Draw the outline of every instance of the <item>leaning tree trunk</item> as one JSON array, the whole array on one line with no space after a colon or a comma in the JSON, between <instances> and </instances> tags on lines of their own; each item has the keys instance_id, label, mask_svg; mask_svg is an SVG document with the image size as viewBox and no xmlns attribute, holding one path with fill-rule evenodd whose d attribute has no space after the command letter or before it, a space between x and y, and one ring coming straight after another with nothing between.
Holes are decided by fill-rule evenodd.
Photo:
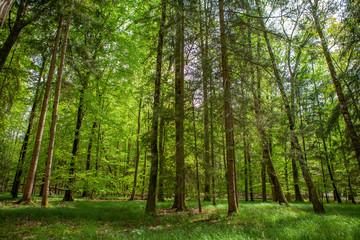
<instances>
[{"instance_id":1,"label":"leaning tree trunk","mask_svg":"<svg viewBox=\"0 0 360 240\"><path fill-rule=\"evenodd\" d=\"M233 130L233 121L231 101L231 88L229 75L228 70L227 48L226 41L225 31L224 10L224 6L223 0L219 0L219 9L220 31L221 45L222 73L224 92L224 111L225 121L226 143L226 159L227 165L226 175L227 181L228 203L228 214L234 213L238 211L236 199L235 182L235 171L234 167L235 155L235 148Z\"/></svg>"},{"instance_id":2,"label":"leaning tree trunk","mask_svg":"<svg viewBox=\"0 0 360 240\"><path fill-rule=\"evenodd\" d=\"M306 162L303 157L301 147L298 140L297 136L295 132L295 127L292 114L289 103L282 81L279 71L277 67L275 58L265 26L264 22L262 18L262 12L260 6L259 0L255 0L257 6L257 10L259 15L259 22L263 31L264 38L265 40L270 58L272 68L275 76L275 80L277 84L280 91L281 96L284 103L285 111L287 115L291 132L291 141L296 152L297 159L303 174L304 179L308 188L310 194L310 200L312 203L315 213L325 213L323 205L319 198L310 174L309 168Z\"/></svg>"},{"instance_id":3,"label":"leaning tree trunk","mask_svg":"<svg viewBox=\"0 0 360 240\"><path fill-rule=\"evenodd\" d=\"M316 30L320 38L323 51L328 67L335 89L338 99L340 107L341 112L343 116L346 127L352 143L352 145L360 168L360 140L358 135L353 125L349 111L347 106L345 97L343 93L341 84L332 61L331 54L328 48L327 42L323 33L317 11L318 11L318 0L314 0L314 4L309 0L311 7L311 12L313 17Z\"/></svg>"},{"instance_id":4,"label":"leaning tree trunk","mask_svg":"<svg viewBox=\"0 0 360 240\"><path fill-rule=\"evenodd\" d=\"M46 58L43 59L42 67L41 67L38 81L35 94L34 99L33 105L30 114L29 121L27 130L24 137L23 143L21 148L19 160L17 165L17 169L15 175L13 184L11 192L12 196L12 198L17 198L20 185L20 180L22 175L23 167L27 150L29 139L35 118L38 105L41 98L39 95L41 91L41 81L43 73L45 68L46 62Z\"/></svg>"},{"instance_id":5,"label":"leaning tree trunk","mask_svg":"<svg viewBox=\"0 0 360 240\"><path fill-rule=\"evenodd\" d=\"M166 0L162 0L162 12L161 23L158 38L157 58L156 69L156 74L154 95L153 110L152 122L151 137L151 168L150 173L148 193L148 197L145 210L145 213L152 214L156 214L156 191L158 168L158 149L157 145L158 135L159 110L161 87L162 61L163 41L165 33L166 11ZM144 173L146 170L146 156L145 154ZM144 174L143 185L145 182L145 172Z\"/></svg>"},{"instance_id":6,"label":"leaning tree trunk","mask_svg":"<svg viewBox=\"0 0 360 240\"><path fill-rule=\"evenodd\" d=\"M184 144L184 0L178 0L178 8L176 16L177 20L176 34L175 55L175 114L176 136L176 152L175 154L176 164L175 197L173 206L178 212L186 208L185 195L185 167Z\"/></svg>"},{"instance_id":7,"label":"leaning tree trunk","mask_svg":"<svg viewBox=\"0 0 360 240\"><path fill-rule=\"evenodd\" d=\"M50 131L50 135L48 151L48 155L46 163L46 169L44 183L42 189L42 207L48 207L48 200L50 181L52 161L53 156L54 146L56 131L56 127L58 115L58 109L61 91L61 85L64 65L67 45L70 26L72 11L74 0L72 0L69 10L68 18L67 19L62 48L61 58L60 65L58 71L58 77L56 85L55 96L53 105L52 120Z\"/></svg>"},{"instance_id":8,"label":"leaning tree trunk","mask_svg":"<svg viewBox=\"0 0 360 240\"><path fill-rule=\"evenodd\" d=\"M134 200L135 198L135 194L137 183L138 173L140 154L140 140L141 122L141 117L142 99L142 95L139 102L138 121L137 135L136 150L136 157L135 168L133 185L133 189L131 195L130 200Z\"/></svg>"},{"instance_id":9,"label":"leaning tree trunk","mask_svg":"<svg viewBox=\"0 0 360 240\"><path fill-rule=\"evenodd\" d=\"M55 39L54 49L53 49L48 78L46 84L46 86L42 106L42 108L39 120L37 133L34 148L32 157L26 181L22 199L18 202L28 203L31 202L31 195L33 187L38 160L40 152L40 149L42 138L47 110L49 98L50 97L51 85L53 78L55 70L56 59L59 45L64 16L61 15Z\"/></svg>"}]
</instances>

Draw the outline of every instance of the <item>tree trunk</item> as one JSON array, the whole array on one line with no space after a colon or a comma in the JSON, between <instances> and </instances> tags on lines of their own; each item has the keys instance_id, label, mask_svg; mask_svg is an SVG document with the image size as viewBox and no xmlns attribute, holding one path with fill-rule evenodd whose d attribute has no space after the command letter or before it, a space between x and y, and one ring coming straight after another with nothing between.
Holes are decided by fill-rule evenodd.
<instances>
[{"instance_id":1,"label":"tree trunk","mask_svg":"<svg viewBox=\"0 0 360 240\"><path fill-rule=\"evenodd\" d=\"M0 32L1 30L3 25L6 20L8 14L12 6L15 1L16 0L3 0L0 4Z\"/></svg>"},{"instance_id":2,"label":"tree trunk","mask_svg":"<svg viewBox=\"0 0 360 240\"><path fill-rule=\"evenodd\" d=\"M175 114L176 136L176 151L175 155L176 163L176 172L175 193L175 197L173 206L177 211L181 211L186 208L185 195L185 167L184 144L184 0L178 0L178 7L176 15L177 23L176 32L175 55Z\"/></svg>"},{"instance_id":3,"label":"tree trunk","mask_svg":"<svg viewBox=\"0 0 360 240\"><path fill-rule=\"evenodd\" d=\"M74 139L73 143L72 156L70 163L69 175L69 179L68 182L65 187L66 187L65 193L63 199L63 201L74 201L73 194L73 186L75 182L75 162L77 158L79 149L80 137L80 133L82 126L84 114L84 102L85 92L87 88L88 80L89 79L85 79L83 83L82 89L80 91L80 97L78 111L77 116L77 120ZM87 78L89 74L87 74L86 78Z\"/></svg>"},{"instance_id":4,"label":"tree trunk","mask_svg":"<svg viewBox=\"0 0 360 240\"><path fill-rule=\"evenodd\" d=\"M164 118L161 118L160 122L160 126L159 149L159 180L158 185L159 183L158 196L158 201L163 202L165 201L164 196L164 164L165 164L164 160L165 138L165 123Z\"/></svg>"},{"instance_id":5,"label":"tree trunk","mask_svg":"<svg viewBox=\"0 0 360 240\"><path fill-rule=\"evenodd\" d=\"M34 100L29 119L28 127L24 137L23 143L21 148L20 155L14 180L11 192L12 196L12 198L17 198L20 185L21 175L22 177L23 165L25 160L25 156L26 156L29 139L33 125L36 114L37 108L41 98L39 95L41 91L41 81L42 77L45 67L47 58L45 57L43 60L42 67L41 67L38 81L35 94L34 96Z\"/></svg>"},{"instance_id":6,"label":"tree trunk","mask_svg":"<svg viewBox=\"0 0 360 240\"><path fill-rule=\"evenodd\" d=\"M91 134L87 151L86 167L86 171L88 171L90 170L91 160L91 156L93 143L93 139L95 134L95 130L97 127L97 122L93 122L93 125L91 130ZM82 196L83 197L88 197L89 193L88 192L88 182L86 182Z\"/></svg>"},{"instance_id":7,"label":"tree trunk","mask_svg":"<svg viewBox=\"0 0 360 240\"><path fill-rule=\"evenodd\" d=\"M204 151L203 155L204 161L204 171L205 175L204 188L205 197L204 195L204 201L210 201L210 173L211 169L210 164L210 155L209 132L209 122L208 99L208 80L209 76L208 63L208 38L207 23L205 27L206 28L205 33L206 41L204 45L203 32L203 28L202 17L200 20L200 41L201 63L202 73L203 95L203 108L204 130ZM203 15L202 11L201 2L200 4L200 12L201 16ZM207 21L207 14L205 14L205 21Z\"/></svg>"},{"instance_id":8,"label":"tree trunk","mask_svg":"<svg viewBox=\"0 0 360 240\"><path fill-rule=\"evenodd\" d=\"M199 170L198 164L197 151L197 135L196 131L195 116L195 109L193 101L192 104L192 111L193 119L194 137L194 144L195 150L194 154L195 156L196 174L197 192L197 198L199 213L203 212L202 211L201 201L200 196L200 187Z\"/></svg>"},{"instance_id":9,"label":"tree trunk","mask_svg":"<svg viewBox=\"0 0 360 240\"><path fill-rule=\"evenodd\" d=\"M346 127L349 134L359 167L360 167L360 140L353 125L349 111L347 106L345 97L342 91L342 87L332 61L331 54L328 48L327 42L321 28L320 21L318 15L318 0L314 0L314 4L309 0L311 7L311 12L313 17L316 30L320 38L323 51L333 83L335 88L339 103L341 112L343 116Z\"/></svg>"},{"instance_id":10,"label":"tree trunk","mask_svg":"<svg viewBox=\"0 0 360 240\"><path fill-rule=\"evenodd\" d=\"M61 58L60 65L58 71L58 77L56 85L55 96L53 106L52 118L52 122L50 131L50 135L48 151L48 155L46 163L46 169L43 188L42 199L42 207L48 207L48 200L50 181L51 171L52 159L53 155L55 138L56 130L56 126L58 115L58 109L61 91L61 86L64 64L65 60L66 50L71 19L72 11L74 0L72 0L69 10L68 18L67 19L62 48Z\"/></svg>"},{"instance_id":11,"label":"tree trunk","mask_svg":"<svg viewBox=\"0 0 360 240\"><path fill-rule=\"evenodd\" d=\"M151 139L151 166L149 182L148 195L145 211L145 213L152 214L156 214L156 189L158 169L158 148L157 144L158 132L159 111L160 97L161 89L162 59L163 41L165 33L166 11L166 0L162 0L162 13L159 33L158 38L157 58L156 69L156 74L154 95L153 112L152 120ZM145 182L146 160L146 156L145 154L144 173L144 184Z\"/></svg>"},{"instance_id":12,"label":"tree trunk","mask_svg":"<svg viewBox=\"0 0 360 240\"><path fill-rule=\"evenodd\" d=\"M322 203L319 198L310 174L309 168L306 161L304 160L299 142L295 132L295 127L293 118L289 103L282 81L279 71L276 64L275 58L265 26L264 22L262 18L262 12L260 7L259 0L255 0L259 16L259 22L261 26L270 57L271 63L275 77L276 82L280 91L281 96L284 103L285 109L288 119L291 131L291 141L296 152L297 159L299 163L301 169L307 186L310 194L310 201L312 202L313 208L315 213L325 213Z\"/></svg>"},{"instance_id":13,"label":"tree trunk","mask_svg":"<svg viewBox=\"0 0 360 240\"><path fill-rule=\"evenodd\" d=\"M227 171L226 171L228 199L228 214L234 213L238 211L236 199L235 182L235 171L234 167L235 155L235 148L233 130L233 121L231 101L231 93L230 80L228 71L228 67L227 50L225 30L224 11L224 6L223 0L219 0L219 9L220 31L221 45L222 73L224 92L224 109L225 123L226 141L226 145Z\"/></svg>"},{"instance_id":14,"label":"tree trunk","mask_svg":"<svg viewBox=\"0 0 360 240\"><path fill-rule=\"evenodd\" d=\"M51 84L53 79L55 68L57 55L60 39L63 22L64 17L65 16L61 15L55 39L54 49L53 49L48 78L46 84L46 86L42 106L42 108L39 120L37 133L32 157L25 185L25 187L22 199L18 202L28 203L31 202L31 195L37 166L42 138L44 127L46 116L48 103L50 95L51 88Z\"/></svg>"},{"instance_id":15,"label":"tree trunk","mask_svg":"<svg viewBox=\"0 0 360 240\"><path fill-rule=\"evenodd\" d=\"M137 144L136 153L135 171L134 176L133 189L131 195L130 200L134 200L135 198L135 192L137 184L138 171L140 155L140 140L141 122L141 117L142 99L142 95L139 102L138 120L137 137L137 141L136 146Z\"/></svg>"},{"instance_id":16,"label":"tree trunk","mask_svg":"<svg viewBox=\"0 0 360 240\"><path fill-rule=\"evenodd\" d=\"M210 107L210 121L211 143L211 169L212 187L212 200L214 207L216 204L216 199L215 180L215 163L214 144L214 137L213 116L213 102L214 92L212 88L212 79L210 79L211 98Z\"/></svg>"}]
</instances>

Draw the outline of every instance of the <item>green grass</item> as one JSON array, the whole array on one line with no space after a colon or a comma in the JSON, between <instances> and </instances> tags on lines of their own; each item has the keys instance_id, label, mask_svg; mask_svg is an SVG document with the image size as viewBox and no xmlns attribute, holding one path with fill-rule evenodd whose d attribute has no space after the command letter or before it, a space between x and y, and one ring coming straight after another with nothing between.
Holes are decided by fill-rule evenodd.
<instances>
[{"instance_id":1,"label":"green grass","mask_svg":"<svg viewBox=\"0 0 360 240\"><path fill-rule=\"evenodd\" d=\"M188 201L189 211L177 213L170 210L172 202L157 203L159 215L155 217L144 215L145 202L113 201L89 201L81 199L76 199L75 203L62 203L60 198L50 198L50 207L46 209L41 207L38 197L35 206L23 206L15 205L10 201L10 195L4 194L0 196L0 239L19 239L23 238L46 239L171 239L299 239L360 239L360 205L340 204L325 204L326 215L317 215L313 213L311 203L291 203L290 207L280 206L274 203L263 203L259 201L252 203L240 201L239 206L239 213L228 217L227 212L227 205L225 200L219 200L217 205L213 206L209 203L203 203L204 213L200 214L195 211L196 201Z\"/></svg>"}]
</instances>

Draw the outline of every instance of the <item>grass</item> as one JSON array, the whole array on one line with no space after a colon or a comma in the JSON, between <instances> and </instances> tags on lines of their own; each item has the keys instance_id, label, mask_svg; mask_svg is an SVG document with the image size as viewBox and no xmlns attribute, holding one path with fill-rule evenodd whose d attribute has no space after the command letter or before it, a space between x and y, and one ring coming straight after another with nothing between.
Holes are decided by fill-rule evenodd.
<instances>
[{"instance_id":1,"label":"grass","mask_svg":"<svg viewBox=\"0 0 360 240\"><path fill-rule=\"evenodd\" d=\"M203 203L204 213L200 214L196 211L196 201L188 201L189 211L181 212L175 212L170 209L172 202L157 203L159 213L157 217L144 215L145 202L137 201L133 202L117 200L97 201L91 201L80 199L76 199L75 203L67 203L61 202L61 198L51 197L48 209L40 207L40 200L36 198L36 206L24 206L14 205L10 200L10 195L3 193L0 197L0 239L20 239L24 238L43 239L168 239L299 239L360 239L360 205L340 204L325 204L326 215L317 215L313 213L311 203L291 203L290 207L280 206L272 202L264 203L258 201L251 203L240 201L238 214L227 217L227 204L225 200L218 200L218 204L214 206L209 203Z\"/></svg>"}]
</instances>

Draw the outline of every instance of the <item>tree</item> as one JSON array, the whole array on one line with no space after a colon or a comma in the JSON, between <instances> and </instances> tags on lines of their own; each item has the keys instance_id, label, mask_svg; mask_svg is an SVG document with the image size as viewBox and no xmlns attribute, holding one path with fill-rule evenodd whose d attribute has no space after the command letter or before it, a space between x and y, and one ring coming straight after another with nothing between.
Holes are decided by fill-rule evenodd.
<instances>
[{"instance_id":1,"label":"tree","mask_svg":"<svg viewBox=\"0 0 360 240\"><path fill-rule=\"evenodd\" d=\"M62 28L64 17L62 13L60 16L58 28L56 33L55 42L53 50L52 55L49 72L43 99L41 112L38 127L35 144L30 165L28 173L22 198L19 202L26 204L31 202L31 195L35 176L40 150L45 121L46 117L48 103L50 95L51 88L51 84L53 79L54 74L57 55L60 39Z\"/></svg>"},{"instance_id":2,"label":"tree","mask_svg":"<svg viewBox=\"0 0 360 240\"><path fill-rule=\"evenodd\" d=\"M219 11L220 27L221 49L222 76L223 80L224 94L224 115L225 121L226 143L226 167L227 165L226 174L227 183L228 201L228 213L230 214L234 213L238 211L237 207L235 185L235 180L236 172L234 168L235 155L235 151L233 129L233 122L231 102L230 80L228 71L228 67L227 50L225 30L224 11L224 4L223 0L219 0Z\"/></svg>"}]
</instances>

